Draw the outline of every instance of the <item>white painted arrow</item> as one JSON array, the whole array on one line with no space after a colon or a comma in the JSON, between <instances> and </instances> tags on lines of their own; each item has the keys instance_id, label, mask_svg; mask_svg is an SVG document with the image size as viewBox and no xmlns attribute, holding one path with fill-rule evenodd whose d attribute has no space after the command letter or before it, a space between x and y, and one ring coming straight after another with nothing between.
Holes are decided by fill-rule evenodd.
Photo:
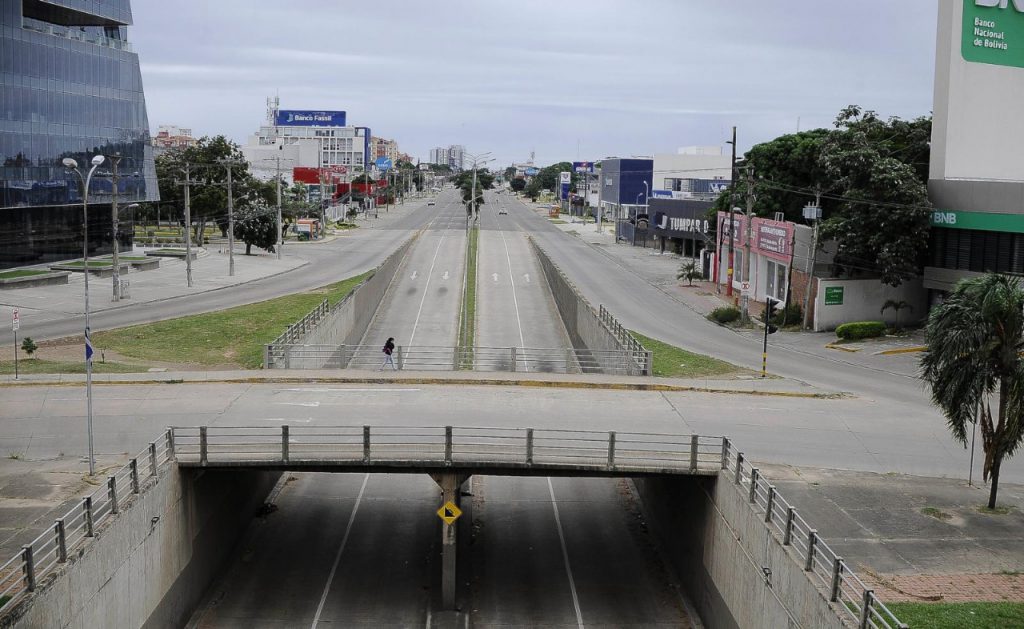
<instances>
[{"instance_id":1,"label":"white painted arrow","mask_svg":"<svg viewBox=\"0 0 1024 629\"><path fill-rule=\"evenodd\" d=\"M448 280L449 278L449 272L447 271L445 271L443 275L443 280Z\"/></svg>"},{"instance_id":2,"label":"white painted arrow","mask_svg":"<svg viewBox=\"0 0 1024 629\"><path fill-rule=\"evenodd\" d=\"M413 271L411 278L412 280L416 280L418 276L418 272L417 271Z\"/></svg>"},{"instance_id":3,"label":"white painted arrow","mask_svg":"<svg viewBox=\"0 0 1024 629\"><path fill-rule=\"evenodd\" d=\"M523 275L526 283L529 283L530 281L530 276L528 273Z\"/></svg>"},{"instance_id":4,"label":"white painted arrow","mask_svg":"<svg viewBox=\"0 0 1024 629\"><path fill-rule=\"evenodd\" d=\"M492 276L494 282L498 282L498 275L497 273L493 273Z\"/></svg>"}]
</instances>

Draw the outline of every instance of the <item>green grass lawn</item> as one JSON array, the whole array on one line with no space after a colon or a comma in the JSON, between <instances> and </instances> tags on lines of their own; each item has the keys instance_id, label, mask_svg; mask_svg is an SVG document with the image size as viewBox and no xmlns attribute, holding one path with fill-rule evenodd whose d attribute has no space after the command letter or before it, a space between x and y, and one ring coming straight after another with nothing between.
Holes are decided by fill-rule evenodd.
<instances>
[{"instance_id":1,"label":"green grass lawn","mask_svg":"<svg viewBox=\"0 0 1024 629\"><path fill-rule=\"evenodd\" d=\"M936 629L1024 629L1024 603L892 603L886 605L902 622L906 623L913 629L921 628Z\"/></svg>"},{"instance_id":2,"label":"green grass lawn","mask_svg":"<svg viewBox=\"0 0 1024 629\"><path fill-rule=\"evenodd\" d=\"M363 274L316 290L225 310L92 334L96 349L104 348L135 359L205 365L236 364L248 369L256 369L262 366L263 346L276 338L290 325L300 320L326 297L332 305L340 301L370 274Z\"/></svg>"},{"instance_id":3,"label":"green grass lawn","mask_svg":"<svg viewBox=\"0 0 1024 629\"><path fill-rule=\"evenodd\" d=\"M29 270L15 269L17 270L12 270L0 272L0 279L9 279L49 274L52 271L34 270Z\"/></svg>"},{"instance_id":4,"label":"green grass lawn","mask_svg":"<svg viewBox=\"0 0 1024 629\"><path fill-rule=\"evenodd\" d=\"M83 359L79 362L53 361L34 358L30 359L20 358L18 362L18 374L85 374L84 349L83 345ZM145 372L148 368L144 366L129 365L110 362L102 363L97 360L98 356L94 356L93 373L122 373ZM12 376L15 372L14 360L2 360L0 364L0 374Z\"/></svg>"},{"instance_id":5,"label":"green grass lawn","mask_svg":"<svg viewBox=\"0 0 1024 629\"><path fill-rule=\"evenodd\" d=\"M467 247L467 281L463 298L466 302L466 316L462 321L459 339L464 339L463 346L470 350L474 347L475 339L475 325L477 277L478 228L474 227L470 232ZM473 364L472 351L469 351L463 360L462 368L472 370Z\"/></svg>"},{"instance_id":6,"label":"green grass lawn","mask_svg":"<svg viewBox=\"0 0 1024 629\"><path fill-rule=\"evenodd\" d=\"M101 260L89 259L88 268L103 268L112 267L112 260ZM85 262L82 260L78 260L73 262L61 263L60 266L80 268L85 267Z\"/></svg>"},{"instance_id":7,"label":"green grass lawn","mask_svg":"<svg viewBox=\"0 0 1024 629\"><path fill-rule=\"evenodd\" d=\"M690 378L725 375L742 371L739 367L726 362L708 356L692 353L682 349L642 335L634 331L630 331L633 337L637 340L648 350L652 352L653 358L653 375L659 377Z\"/></svg>"}]
</instances>

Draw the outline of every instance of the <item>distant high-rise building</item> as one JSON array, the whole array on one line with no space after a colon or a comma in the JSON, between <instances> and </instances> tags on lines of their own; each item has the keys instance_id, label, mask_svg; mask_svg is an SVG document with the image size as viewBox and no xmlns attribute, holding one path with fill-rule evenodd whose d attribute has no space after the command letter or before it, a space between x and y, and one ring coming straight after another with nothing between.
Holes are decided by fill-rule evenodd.
<instances>
[{"instance_id":1,"label":"distant high-rise building","mask_svg":"<svg viewBox=\"0 0 1024 629\"><path fill-rule=\"evenodd\" d=\"M394 140L376 137L371 137L371 148L370 152L372 161L382 157L390 159L394 165L399 159L398 143Z\"/></svg>"},{"instance_id":2,"label":"distant high-rise building","mask_svg":"<svg viewBox=\"0 0 1024 629\"><path fill-rule=\"evenodd\" d=\"M157 134L152 139L153 146L158 149L166 150L170 149L187 148L196 144L197 140L193 137L191 129L183 128L173 125L159 125Z\"/></svg>"},{"instance_id":3,"label":"distant high-rise building","mask_svg":"<svg viewBox=\"0 0 1024 629\"><path fill-rule=\"evenodd\" d=\"M85 172L96 155L120 155L118 191L121 208L135 202L159 201L159 196L138 56L126 39L132 16L129 0L61 0L57 2L0 1L0 92L5 123L0 127L0 268L79 257L83 252L83 216L80 178L65 168L62 160L72 157ZM91 253L111 252L114 239L111 200L110 158L96 170L89 189L88 248ZM117 237L122 246L131 247L130 215L122 216Z\"/></svg>"},{"instance_id":4,"label":"distant high-rise building","mask_svg":"<svg viewBox=\"0 0 1024 629\"><path fill-rule=\"evenodd\" d=\"M460 170L464 169L465 153L465 148L461 145L452 145L446 148L444 147L437 147L430 150L430 164L443 165L448 166L454 170Z\"/></svg>"}]
</instances>

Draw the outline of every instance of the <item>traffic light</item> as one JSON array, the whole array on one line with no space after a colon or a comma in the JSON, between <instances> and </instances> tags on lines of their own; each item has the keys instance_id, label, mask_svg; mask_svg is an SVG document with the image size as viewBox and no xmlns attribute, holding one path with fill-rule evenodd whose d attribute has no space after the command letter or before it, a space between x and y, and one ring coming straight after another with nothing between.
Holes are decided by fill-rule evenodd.
<instances>
[{"instance_id":1,"label":"traffic light","mask_svg":"<svg viewBox=\"0 0 1024 629\"><path fill-rule=\"evenodd\" d=\"M765 321L767 334L773 334L778 331L778 327L772 323L777 311L777 308L781 302L771 297L766 297Z\"/></svg>"}]
</instances>

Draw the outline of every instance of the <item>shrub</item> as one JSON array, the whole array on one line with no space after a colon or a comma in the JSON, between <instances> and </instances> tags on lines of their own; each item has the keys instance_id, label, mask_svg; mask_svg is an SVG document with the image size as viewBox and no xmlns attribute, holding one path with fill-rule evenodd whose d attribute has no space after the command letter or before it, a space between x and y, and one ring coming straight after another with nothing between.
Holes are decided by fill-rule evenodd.
<instances>
[{"instance_id":1,"label":"shrub","mask_svg":"<svg viewBox=\"0 0 1024 629\"><path fill-rule=\"evenodd\" d=\"M886 323L878 321L867 321L863 322L853 322L841 325L836 328L836 333L839 338L846 340L856 340L868 338L873 338L881 336L886 332Z\"/></svg>"},{"instance_id":2,"label":"shrub","mask_svg":"<svg viewBox=\"0 0 1024 629\"><path fill-rule=\"evenodd\" d=\"M25 337L21 346L21 349L30 357L38 348L38 347L31 337Z\"/></svg>"},{"instance_id":3,"label":"shrub","mask_svg":"<svg viewBox=\"0 0 1024 629\"><path fill-rule=\"evenodd\" d=\"M777 309L775 314L771 323L777 326L782 327L789 325L799 325L802 321L802 309L800 304L792 303L786 307ZM761 311L760 320L765 323L765 311Z\"/></svg>"},{"instance_id":4,"label":"shrub","mask_svg":"<svg viewBox=\"0 0 1024 629\"><path fill-rule=\"evenodd\" d=\"M714 309L708 316L709 319L720 324L727 324L735 321L740 318L740 312L737 308L730 306L725 306Z\"/></svg>"}]
</instances>

